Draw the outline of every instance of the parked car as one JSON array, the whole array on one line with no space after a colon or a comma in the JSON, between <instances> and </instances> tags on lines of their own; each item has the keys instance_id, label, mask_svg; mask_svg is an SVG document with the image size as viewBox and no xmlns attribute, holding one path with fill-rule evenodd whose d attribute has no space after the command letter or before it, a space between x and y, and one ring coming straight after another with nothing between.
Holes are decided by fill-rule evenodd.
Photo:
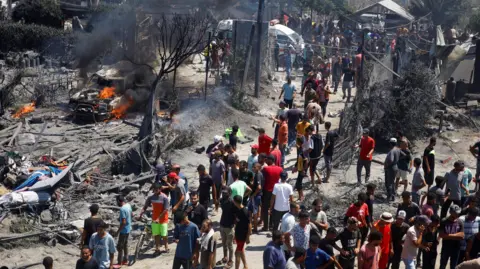
<instances>
[{"instance_id":1,"label":"parked car","mask_svg":"<svg viewBox=\"0 0 480 269\"><path fill-rule=\"evenodd\" d=\"M300 35L290 28L281 24L276 24L272 26L269 26L269 35L275 37L276 41L279 45L279 54L280 56L284 55L285 51L290 43L293 46L297 54L302 54L303 50L305 47L305 43L303 39ZM296 55L292 53L292 62L295 62Z\"/></svg>"}]
</instances>

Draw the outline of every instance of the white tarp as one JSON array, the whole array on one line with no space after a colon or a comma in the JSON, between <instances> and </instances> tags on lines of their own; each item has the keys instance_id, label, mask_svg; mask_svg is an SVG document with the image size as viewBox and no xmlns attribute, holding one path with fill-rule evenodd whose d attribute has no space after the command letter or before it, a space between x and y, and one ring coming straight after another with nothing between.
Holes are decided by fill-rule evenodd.
<instances>
[{"instance_id":1,"label":"white tarp","mask_svg":"<svg viewBox=\"0 0 480 269\"><path fill-rule=\"evenodd\" d=\"M65 177L72 167L74 163L72 163L67 167L62 171L62 172L57 175L52 177L45 180L39 181L29 188L29 190L34 191L39 191L49 189L55 186L59 181Z\"/></svg>"}]
</instances>

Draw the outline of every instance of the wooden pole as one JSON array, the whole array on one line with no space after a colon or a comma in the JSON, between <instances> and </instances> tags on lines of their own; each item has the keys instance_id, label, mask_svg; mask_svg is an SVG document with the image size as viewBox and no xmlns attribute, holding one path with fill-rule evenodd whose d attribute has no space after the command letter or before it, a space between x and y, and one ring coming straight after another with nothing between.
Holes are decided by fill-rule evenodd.
<instances>
[{"instance_id":1,"label":"wooden pole","mask_svg":"<svg viewBox=\"0 0 480 269\"><path fill-rule=\"evenodd\" d=\"M209 32L208 35L207 51L206 68L205 84L204 89L204 98L205 102L207 98L207 91L208 75L209 71L210 55L211 57L210 52L211 34L211 32Z\"/></svg>"},{"instance_id":2,"label":"wooden pole","mask_svg":"<svg viewBox=\"0 0 480 269\"><path fill-rule=\"evenodd\" d=\"M261 72L260 68L261 62L262 37L263 30L262 29L263 12L264 4L264 0L259 0L258 12L257 17L257 41L256 54L257 52L256 59L255 81L255 97L258 98L259 96L259 87Z\"/></svg>"},{"instance_id":3,"label":"wooden pole","mask_svg":"<svg viewBox=\"0 0 480 269\"><path fill-rule=\"evenodd\" d=\"M240 92L243 91L243 88L246 83L247 78L249 69L249 65L251 56L252 47L254 38L255 28L255 24L252 24L250 35L249 37L249 41L247 49L247 56L245 64L244 72L243 77L240 88Z\"/></svg>"}]
</instances>

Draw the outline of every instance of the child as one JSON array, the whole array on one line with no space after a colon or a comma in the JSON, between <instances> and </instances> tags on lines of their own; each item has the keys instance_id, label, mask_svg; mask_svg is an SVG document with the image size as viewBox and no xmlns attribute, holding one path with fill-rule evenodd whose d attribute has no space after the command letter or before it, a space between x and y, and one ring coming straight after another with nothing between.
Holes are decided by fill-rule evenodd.
<instances>
[{"instance_id":1,"label":"child","mask_svg":"<svg viewBox=\"0 0 480 269\"><path fill-rule=\"evenodd\" d=\"M383 237L381 233L377 231L372 231L369 235L368 239L368 243L362 246L359 253L358 258L358 269L378 269L380 252L380 245Z\"/></svg>"},{"instance_id":2,"label":"child","mask_svg":"<svg viewBox=\"0 0 480 269\"><path fill-rule=\"evenodd\" d=\"M420 158L415 158L414 161L415 171L413 176L412 185L412 193L411 191L412 197L412 201L417 204L419 204L420 200L420 190L426 186L427 186L424 176L424 172L422 166L421 168L421 163L422 163Z\"/></svg>"},{"instance_id":3,"label":"child","mask_svg":"<svg viewBox=\"0 0 480 269\"><path fill-rule=\"evenodd\" d=\"M304 152L301 150L299 150L298 153L297 161L293 169L292 173L298 172L298 176L295 185L295 189L298 191L299 195L299 201L303 201L304 197L302 184L303 178L307 176L307 171L308 165L307 161L308 159L304 157ZM302 148L303 144L303 139L299 137L298 139L297 137L297 144L300 149Z\"/></svg>"},{"instance_id":4,"label":"child","mask_svg":"<svg viewBox=\"0 0 480 269\"><path fill-rule=\"evenodd\" d=\"M427 203L422 206L422 211L421 209L422 215L425 215L429 217L432 217L432 215L436 215L438 210L438 206L436 203L436 194L431 192L430 191L427 195Z\"/></svg>"},{"instance_id":5,"label":"child","mask_svg":"<svg viewBox=\"0 0 480 269\"><path fill-rule=\"evenodd\" d=\"M422 238L422 245L425 247L421 250L423 257L423 262L422 269L434 269L437 256L437 247L439 242L438 239L438 228L440 223L440 219L437 214L430 217L431 223L427 227L426 231Z\"/></svg>"},{"instance_id":6,"label":"child","mask_svg":"<svg viewBox=\"0 0 480 269\"><path fill-rule=\"evenodd\" d=\"M333 262L339 268L341 268L337 261L331 256L322 250L318 248L320 243L320 238L315 235L310 238L309 245L310 246L307 252L307 256L305 262L305 268L307 269L328 268Z\"/></svg>"}]
</instances>

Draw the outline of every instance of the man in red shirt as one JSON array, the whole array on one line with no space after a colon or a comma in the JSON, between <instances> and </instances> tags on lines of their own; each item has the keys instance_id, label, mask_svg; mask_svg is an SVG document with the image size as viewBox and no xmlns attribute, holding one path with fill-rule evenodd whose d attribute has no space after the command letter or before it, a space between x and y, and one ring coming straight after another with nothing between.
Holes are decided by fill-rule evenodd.
<instances>
[{"instance_id":1,"label":"man in red shirt","mask_svg":"<svg viewBox=\"0 0 480 269\"><path fill-rule=\"evenodd\" d=\"M259 154L264 153L268 155L270 152L270 147L272 142L272 138L265 134L265 130L263 128L259 128L258 131L259 132L258 143L259 147L258 152Z\"/></svg>"},{"instance_id":2,"label":"man in red shirt","mask_svg":"<svg viewBox=\"0 0 480 269\"><path fill-rule=\"evenodd\" d=\"M368 197L366 193L362 192L358 194L358 201L350 205L348 209L344 218L344 222L345 226L349 217L355 217L359 222L359 230L361 234L361 245L365 242L366 237L371 226L370 218L368 216L370 215L367 204L365 202Z\"/></svg>"},{"instance_id":3,"label":"man in red shirt","mask_svg":"<svg viewBox=\"0 0 480 269\"><path fill-rule=\"evenodd\" d=\"M375 146L375 142L373 138L369 136L369 130L365 128L363 131L363 135L358 146L360 150L359 158L357 164L357 182L359 186L361 183L361 178L362 168L365 167L366 172L365 183L367 183L369 179L370 175L370 171L371 163L373 158L373 154Z\"/></svg>"},{"instance_id":4,"label":"man in red shirt","mask_svg":"<svg viewBox=\"0 0 480 269\"><path fill-rule=\"evenodd\" d=\"M264 182L262 188L262 218L264 225L262 231L268 231L271 219L269 219L269 214L268 209L270 206L274 185L279 182L280 175L283 171L283 169L275 164L274 161L275 157L272 155L268 155L266 162L268 166L264 167L262 171L264 179Z\"/></svg>"},{"instance_id":5,"label":"man in red shirt","mask_svg":"<svg viewBox=\"0 0 480 269\"><path fill-rule=\"evenodd\" d=\"M271 142L272 146L271 150L270 155L272 155L275 157L275 161L274 162L276 166L280 166L281 168L281 162L282 154L278 146L278 141L277 139L273 139L272 144Z\"/></svg>"},{"instance_id":6,"label":"man in red shirt","mask_svg":"<svg viewBox=\"0 0 480 269\"><path fill-rule=\"evenodd\" d=\"M283 167L285 160L286 150L288 142L288 127L286 119L286 116L283 114L279 116L280 122L280 127L278 133L278 144L281 155L280 165L279 166L283 168Z\"/></svg>"}]
</instances>

